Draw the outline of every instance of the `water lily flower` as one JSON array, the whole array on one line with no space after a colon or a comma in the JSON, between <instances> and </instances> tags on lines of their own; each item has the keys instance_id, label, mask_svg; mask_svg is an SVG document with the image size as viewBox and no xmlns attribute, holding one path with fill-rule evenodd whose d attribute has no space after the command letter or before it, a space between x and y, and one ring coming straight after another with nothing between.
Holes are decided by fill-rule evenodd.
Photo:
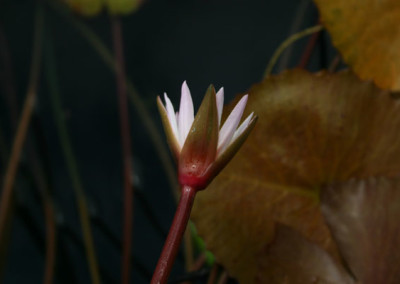
<instances>
[{"instance_id":1,"label":"water lily flower","mask_svg":"<svg viewBox=\"0 0 400 284\"><path fill-rule=\"evenodd\" d=\"M178 175L180 184L190 186L200 190L205 188L211 181L225 166L239 149L256 123L257 117L252 113L238 126L242 116L248 99L248 95L243 96L236 105L221 127L221 121L224 99L224 89L222 88L216 93L212 84L208 89L201 105L195 117L193 103L190 91L185 80L182 86L181 97L179 112L175 112L174 108L168 96L164 93L165 105L162 102L160 97L157 98L158 105L161 115L164 127L170 147L178 163Z\"/></svg>"}]
</instances>

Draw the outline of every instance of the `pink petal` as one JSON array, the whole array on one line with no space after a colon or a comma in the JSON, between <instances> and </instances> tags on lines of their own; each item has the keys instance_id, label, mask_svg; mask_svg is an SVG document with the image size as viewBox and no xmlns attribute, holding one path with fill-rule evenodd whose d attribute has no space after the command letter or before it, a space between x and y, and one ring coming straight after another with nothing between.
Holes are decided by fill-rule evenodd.
<instances>
[{"instance_id":1,"label":"pink petal","mask_svg":"<svg viewBox=\"0 0 400 284\"><path fill-rule=\"evenodd\" d=\"M216 100L218 115L218 126L220 126L221 122L222 113L224 101L224 89L223 87L217 92L216 96Z\"/></svg>"},{"instance_id":2,"label":"pink petal","mask_svg":"<svg viewBox=\"0 0 400 284\"><path fill-rule=\"evenodd\" d=\"M178 124L179 136L180 144L183 145L190 129L194 119L194 114L193 103L190 92L190 91L185 80L182 86L180 106L178 118Z\"/></svg>"},{"instance_id":3,"label":"pink petal","mask_svg":"<svg viewBox=\"0 0 400 284\"><path fill-rule=\"evenodd\" d=\"M231 140L230 144L234 142L236 139L238 137L243 133L252 121L253 120L254 112L252 112L242 123L235 132Z\"/></svg>"},{"instance_id":4,"label":"pink petal","mask_svg":"<svg viewBox=\"0 0 400 284\"><path fill-rule=\"evenodd\" d=\"M179 136L177 122L175 115L174 107L173 106L171 102L166 93L164 93L164 97L166 104L166 109L168 117L169 122L174 135L175 136L177 141L179 142ZM179 146L182 147L182 145Z\"/></svg>"},{"instance_id":5,"label":"pink petal","mask_svg":"<svg viewBox=\"0 0 400 284\"><path fill-rule=\"evenodd\" d=\"M248 95L246 95L242 97L242 98L237 104L226 120L220 131L219 135L218 148L217 152L222 153L230 143L231 140L243 114L247 101L248 97Z\"/></svg>"}]
</instances>

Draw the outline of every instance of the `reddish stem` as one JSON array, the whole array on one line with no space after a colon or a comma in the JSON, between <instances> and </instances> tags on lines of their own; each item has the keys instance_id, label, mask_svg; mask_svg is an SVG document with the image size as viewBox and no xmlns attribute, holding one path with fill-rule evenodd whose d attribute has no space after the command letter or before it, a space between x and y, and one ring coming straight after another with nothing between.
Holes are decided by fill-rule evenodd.
<instances>
[{"instance_id":1,"label":"reddish stem","mask_svg":"<svg viewBox=\"0 0 400 284\"><path fill-rule=\"evenodd\" d=\"M179 250L181 241L183 236L189 219L195 196L196 190L193 188L185 185L183 186L181 195L175 215L168 236L166 240L161 254L154 272L151 282L151 284L163 284L167 282L170 272L171 272L174 261Z\"/></svg>"},{"instance_id":2,"label":"reddish stem","mask_svg":"<svg viewBox=\"0 0 400 284\"><path fill-rule=\"evenodd\" d=\"M55 260L56 240L56 231L54 217L54 210L51 198L47 194L43 197L44 207L45 218L46 230L46 247L45 266L44 279L43 284L49 284L53 283L54 273Z\"/></svg>"},{"instance_id":3,"label":"reddish stem","mask_svg":"<svg viewBox=\"0 0 400 284\"><path fill-rule=\"evenodd\" d=\"M335 72L335 71L340 63L341 59L341 58L340 54L337 54L330 64L328 70L328 72L332 73Z\"/></svg>"},{"instance_id":4,"label":"reddish stem","mask_svg":"<svg viewBox=\"0 0 400 284\"><path fill-rule=\"evenodd\" d=\"M310 37L310 38L304 51L300 61L298 65L298 68L300 68L304 69L307 65L308 63L315 46L318 39L321 33L320 31L315 33Z\"/></svg>"},{"instance_id":5,"label":"reddish stem","mask_svg":"<svg viewBox=\"0 0 400 284\"><path fill-rule=\"evenodd\" d=\"M131 153L131 144L129 126L128 105L126 81L125 74L121 23L119 18L112 18L112 27L113 39L116 61L116 70L117 88L119 108L122 146L122 153L124 172L124 216L123 239L122 264L122 284L129 284L130 274L130 263L132 243L133 203L134 194L133 193L133 184L131 178L132 174Z\"/></svg>"},{"instance_id":6,"label":"reddish stem","mask_svg":"<svg viewBox=\"0 0 400 284\"><path fill-rule=\"evenodd\" d=\"M220 277L219 282L218 280L218 284L223 284L227 283L229 276L228 278L228 273L225 271L227 270L225 270Z\"/></svg>"},{"instance_id":7,"label":"reddish stem","mask_svg":"<svg viewBox=\"0 0 400 284\"><path fill-rule=\"evenodd\" d=\"M218 265L216 262L213 266L209 275L209 277L207 281L207 284L213 284L217 278L218 270Z\"/></svg>"}]
</instances>

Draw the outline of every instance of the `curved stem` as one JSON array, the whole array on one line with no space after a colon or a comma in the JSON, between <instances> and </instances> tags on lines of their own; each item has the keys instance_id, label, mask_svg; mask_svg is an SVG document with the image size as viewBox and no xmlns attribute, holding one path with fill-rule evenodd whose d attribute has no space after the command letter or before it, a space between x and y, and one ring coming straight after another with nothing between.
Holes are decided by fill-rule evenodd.
<instances>
[{"instance_id":1,"label":"curved stem","mask_svg":"<svg viewBox=\"0 0 400 284\"><path fill-rule=\"evenodd\" d=\"M214 263L214 264L211 269L207 282L207 284L214 284L216 280L218 275L218 271L219 267L217 263Z\"/></svg>"},{"instance_id":2,"label":"curved stem","mask_svg":"<svg viewBox=\"0 0 400 284\"><path fill-rule=\"evenodd\" d=\"M294 34L288 38L277 48L268 64L268 65L264 74L264 78L268 76L271 72L277 61L284 50L293 43L298 40L306 36L317 32L323 29L323 26L319 25L317 25L304 30L298 33Z\"/></svg>"},{"instance_id":3,"label":"curved stem","mask_svg":"<svg viewBox=\"0 0 400 284\"><path fill-rule=\"evenodd\" d=\"M312 53L315 47L317 41L321 34L321 30L317 32L313 33L309 40L305 49L303 53L299 63L297 67L302 69L306 68L307 65L310 59Z\"/></svg>"},{"instance_id":4,"label":"curved stem","mask_svg":"<svg viewBox=\"0 0 400 284\"><path fill-rule=\"evenodd\" d=\"M311 4L311 0L300 0L299 2L298 0L298 5L296 8L296 13L293 19L293 21L290 30L288 34L290 35L294 34L298 32L303 22L306 15L307 9L310 5ZM276 70L278 73L282 71L287 68L293 50L293 46L289 46L284 53L283 53L279 63Z\"/></svg>"},{"instance_id":5,"label":"curved stem","mask_svg":"<svg viewBox=\"0 0 400 284\"><path fill-rule=\"evenodd\" d=\"M221 275L219 279L218 284L224 284L228 282L229 275L228 274L226 271L227 270L224 270Z\"/></svg>"},{"instance_id":6,"label":"curved stem","mask_svg":"<svg viewBox=\"0 0 400 284\"><path fill-rule=\"evenodd\" d=\"M151 282L151 284L162 284L167 283L168 278L173 266L174 261L179 250L181 241L187 224L189 219L195 196L196 192L194 188L187 186L183 186L181 195L175 215L168 236L166 240L161 254L154 272Z\"/></svg>"},{"instance_id":7,"label":"curved stem","mask_svg":"<svg viewBox=\"0 0 400 284\"><path fill-rule=\"evenodd\" d=\"M120 120L120 128L121 134L122 150L124 185L124 214L123 237L122 260L122 284L129 284L130 274L130 263L132 243L133 204L134 194L133 182L131 178L132 174L132 163L131 145L127 97L126 82L124 66L123 44L121 23L119 18L116 17L111 19L113 42L116 60L115 65L117 84L117 90Z\"/></svg>"},{"instance_id":8,"label":"curved stem","mask_svg":"<svg viewBox=\"0 0 400 284\"><path fill-rule=\"evenodd\" d=\"M43 284L49 284L53 283L56 254L56 233L55 214L54 205L45 172L32 141L32 139L27 139L27 149L30 169L31 169L35 182L42 200L43 210L45 222L45 262L44 271ZM35 120L33 120L33 124L35 124Z\"/></svg>"},{"instance_id":9,"label":"curved stem","mask_svg":"<svg viewBox=\"0 0 400 284\"><path fill-rule=\"evenodd\" d=\"M30 73L30 78L27 93L22 111L21 117L19 122L11 152L7 169L5 174L0 201L0 276L2 269L2 265L6 254L7 246L6 244L10 233L10 226L12 218L12 190L14 186L15 178L17 171L21 154L23 148L33 109L36 97L37 85L39 77L41 57L43 24L44 20L43 15L43 8L41 4L37 4L37 7L35 19L35 32L33 48L32 61Z\"/></svg>"},{"instance_id":10,"label":"curved stem","mask_svg":"<svg viewBox=\"0 0 400 284\"><path fill-rule=\"evenodd\" d=\"M46 77L51 98L51 102L63 153L67 164L67 168L72 181L74 191L78 209L86 252L87 259L91 276L92 283L97 284L101 284L98 265L96 257L94 244L91 230L86 198L84 192L76 162L73 152L68 133L67 128L64 122L63 112L59 95L58 84L58 80L56 72L55 59L52 43L49 37L47 40L46 53Z\"/></svg>"}]
</instances>

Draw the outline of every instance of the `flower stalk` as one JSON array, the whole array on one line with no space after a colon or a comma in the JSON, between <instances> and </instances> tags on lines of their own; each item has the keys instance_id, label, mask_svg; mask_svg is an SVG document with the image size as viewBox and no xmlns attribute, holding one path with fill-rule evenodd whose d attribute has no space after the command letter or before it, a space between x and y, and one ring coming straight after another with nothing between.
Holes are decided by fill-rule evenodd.
<instances>
[{"instance_id":1,"label":"flower stalk","mask_svg":"<svg viewBox=\"0 0 400 284\"><path fill-rule=\"evenodd\" d=\"M187 186L183 186L181 195L175 215L168 235L151 281L152 284L166 283L173 266L173 264L179 250L181 241L187 225L190 215L196 193L196 191L193 187Z\"/></svg>"},{"instance_id":2,"label":"flower stalk","mask_svg":"<svg viewBox=\"0 0 400 284\"><path fill-rule=\"evenodd\" d=\"M155 270L151 284L162 284L167 282L174 261L178 251L180 243L189 219L195 196L198 190L203 190L234 156L244 142L255 124L257 117L252 113L238 126L246 106L248 95L243 96L236 105L223 124L221 124L224 96L223 87L216 93L212 84L208 89L199 109L195 117L190 91L185 81L182 86L182 92L179 112L175 112L172 104L167 95L164 95L165 101L165 106L159 97L157 101L169 145L178 164L178 179L182 189L180 200L171 228Z\"/></svg>"}]
</instances>

